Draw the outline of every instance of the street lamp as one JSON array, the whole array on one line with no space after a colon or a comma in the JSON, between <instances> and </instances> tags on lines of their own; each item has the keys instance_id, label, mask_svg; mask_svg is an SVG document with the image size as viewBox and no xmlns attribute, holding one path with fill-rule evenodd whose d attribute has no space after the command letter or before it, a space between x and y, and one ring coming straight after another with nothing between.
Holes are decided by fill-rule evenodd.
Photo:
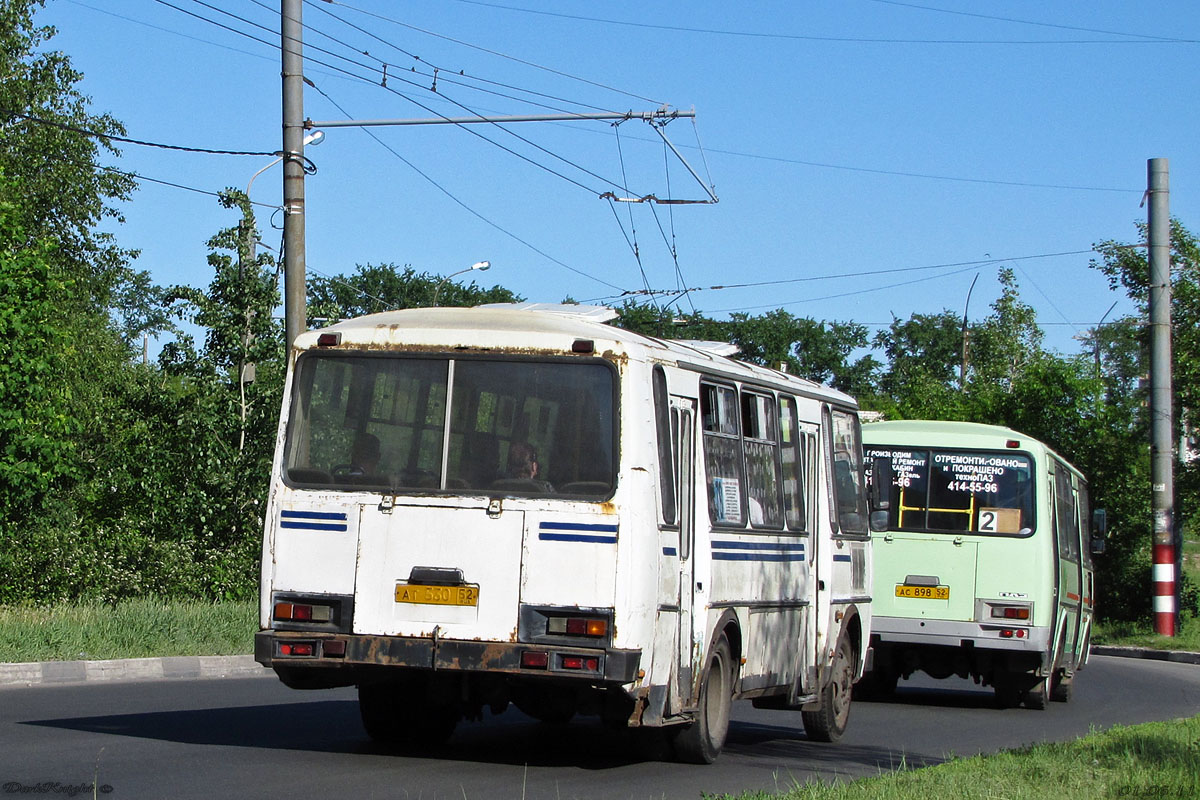
<instances>
[{"instance_id":1,"label":"street lamp","mask_svg":"<svg viewBox=\"0 0 1200 800\"><path fill-rule=\"evenodd\" d=\"M472 271L485 271L491 267L490 261L480 261L469 267L450 274L441 280L435 289L432 306L437 307L438 303L438 296L443 285L453 277Z\"/></svg>"},{"instance_id":2,"label":"street lamp","mask_svg":"<svg viewBox=\"0 0 1200 800\"><path fill-rule=\"evenodd\" d=\"M324 140L325 136L324 132L320 130L314 130L303 138L303 146L314 146L319 144ZM253 175L248 183L246 191L247 198L249 198L251 187L255 179L264 172L282 161L283 157L279 156L259 170Z\"/></svg>"}]
</instances>

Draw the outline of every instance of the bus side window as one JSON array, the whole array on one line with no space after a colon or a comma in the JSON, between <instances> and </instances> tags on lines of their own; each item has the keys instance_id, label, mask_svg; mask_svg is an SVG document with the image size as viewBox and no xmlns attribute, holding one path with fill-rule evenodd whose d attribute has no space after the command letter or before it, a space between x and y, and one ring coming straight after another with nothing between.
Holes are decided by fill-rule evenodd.
<instances>
[{"instance_id":1,"label":"bus side window","mask_svg":"<svg viewBox=\"0 0 1200 800\"><path fill-rule=\"evenodd\" d=\"M782 395L779 400L780 418L780 433L784 507L785 520L789 529L801 531L806 530L805 485L800 433L798 427L796 406L794 398Z\"/></svg>"},{"instance_id":2,"label":"bus side window","mask_svg":"<svg viewBox=\"0 0 1200 800\"><path fill-rule=\"evenodd\" d=\"M723 525L744 526L746 517L745 512L743 469L737 395L734 389L723 385L701 384L701 410L703 425L703 445L709 510L711 523Z\"/></svg>"},{"instance_id":3,"label":"bus side window","mask_svg":"<svg viewBox=\"0 0 1200 800\"><path fill-rule=\"evenodd\" d=\"M826 407L825 416L828 429L826 436L830 470L831 509L838 529L845 534L868 534L865 488L863 484L863 454L857 416L843 411L831 411Z\"/></svg>"},{"instance_id":4,"label":"bus side window","mask_svg":"<svg viewBox=\"0 0 1200 800\"><path fill-rule=\"evenodd\" d=\"M743 450L746 467L746 491L749 508L751 526L758 528L781 528L783 524L783 511L780 496L780 475L778 427L776 423L776 404L771 396L748 392L741 394L742 407Z\"/></svg>"},{"instance_id":5,"label":"bus side window","mask_svg":"<svg viewBox=\"0 0 1200 800\"><path fill-rule=\"evenodd\" d=\"M1078 561L1080 557L1079 529L1076 499L1071 474L1063 464L1055 461L1055 528L1060 553L1063 557L1073 561Z\"/></svg>"},{"instance_id":6,"label":"bus side window","mask_svg":"<svg viewBox=\"0 0 1200 800\"><path fill-rule=\"evenodd\" d=\"M653 394L657 439L658 472L661 507L661 520L668 525L675 525L677 518L675 463L674 451L676 438L672 431L678 428L677 412L670 410L665 372L661 365L656 365L652 372Z\"/></svg>"}]
</instances>

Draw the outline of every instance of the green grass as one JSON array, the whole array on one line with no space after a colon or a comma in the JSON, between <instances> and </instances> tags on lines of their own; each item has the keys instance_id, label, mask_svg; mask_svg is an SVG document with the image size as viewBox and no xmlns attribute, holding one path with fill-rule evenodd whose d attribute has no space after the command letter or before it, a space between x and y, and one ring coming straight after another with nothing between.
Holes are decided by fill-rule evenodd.
<instances>
[{"instance_id":1,"label":"green grass","mask_svg":"<svg viewBox=\"0 0 1200 800\"><path fill-rule=\"evenodd\" d=\"M1096 623L1092 636L1092 643L1098 645L1134 646L1160 650L1176 650L1200 652L1200 620L1185 612L1174 637L1167 637L1156 634L1152 622L1120 622Z\"/></svg>"},{"instance_id":2,"label":"green grass","mask_svg":"<svg viewBox=\"0 0 1200 800\"><path fill-rule=\"evenodd\" d=\"M1068 743L1043 744L987 756L979 756L921 769L904 769L897 773L831 786L815 782L799 785L783 794L751 793L734 796L742 800L897 800L1045 800L1049 798L1087 798L1091 800L1182 800L1200 797L1200 716L1182 720L1115 728Z\"/></svg>"},{"instance_id":3,"label":"green grass","mask_svg":"<svg viewBox=\"0 0 1200 800\"><path fill-rule=\"evenodd\" d=\"M237 655L253 653L253 636L258 628L258 604L251 602L208 603L139 599L118 602L114 605L95 603L41 607L0 606L0 663L67 660L99 660L123 658L194 655Z\"/></svg>"}]
</instances>

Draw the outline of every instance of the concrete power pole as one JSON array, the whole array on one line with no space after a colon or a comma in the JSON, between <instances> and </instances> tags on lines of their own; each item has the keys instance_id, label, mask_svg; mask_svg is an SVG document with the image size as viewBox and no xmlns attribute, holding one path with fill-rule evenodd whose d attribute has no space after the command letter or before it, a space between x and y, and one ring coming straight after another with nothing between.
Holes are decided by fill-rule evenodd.
<instances>
[{"instance_id":1,"label":"concrete power pole","mask_svg":"<svg viewBox=\"0 0 1200 800\"><path fill-rule=\"evenodd\" d=\"M285 328L288 353L295 340L306 328L305 197L303 81L302 22L302 0L281 0L282 123L283 127L284 279Z\"/></svg>"},{"instance_id":2,"label":"concrete power pole","mask_svg":"<svg viewBox=\"0 0 1200 800\"><path fill-rule=\"evenodd\" d=\"M1159 635L1174 636L1176 624L1176 544L1174 535L1173 470L1174 444L1172 432L1171 297L1169 193L1168 160L1163 157L1148 160L1148 188L1149 312L1151 340L1150 387L1153 535L1153 568L1155 628Z\"/></svg>"}]
</instances>

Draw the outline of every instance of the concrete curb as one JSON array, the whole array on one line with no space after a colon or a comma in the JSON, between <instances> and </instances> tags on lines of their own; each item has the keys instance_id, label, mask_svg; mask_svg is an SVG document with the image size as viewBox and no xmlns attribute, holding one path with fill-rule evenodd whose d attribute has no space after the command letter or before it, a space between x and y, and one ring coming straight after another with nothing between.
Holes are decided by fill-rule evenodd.
<instances>
[{"instance_id":1,"label":"concrete curb","mask_svg":"<svg viewBox=\"0 0 1200 800\"><path fill-rule=\"evenodd\" d=\"M1092 645L1090 651L1094 655L1112 656L1194 664L1200 664L1200 653L1184 651L1167 651L1133 647L1098 645Z\"/></svg>"},{"instance_id":2,"label":"concrete curb","mask_svg":"<svg viewBox=\"0 0 1200 800\"><path fill-rule=\"evenodd\" d=\"M251 655L236 656L197 656L58 662L41 662L0 664L0 688L46 685L65 685L101 681L146 681L181 678L195 679L274 676L272 672L257 663Z\"/></svg>"}]
</instances>

